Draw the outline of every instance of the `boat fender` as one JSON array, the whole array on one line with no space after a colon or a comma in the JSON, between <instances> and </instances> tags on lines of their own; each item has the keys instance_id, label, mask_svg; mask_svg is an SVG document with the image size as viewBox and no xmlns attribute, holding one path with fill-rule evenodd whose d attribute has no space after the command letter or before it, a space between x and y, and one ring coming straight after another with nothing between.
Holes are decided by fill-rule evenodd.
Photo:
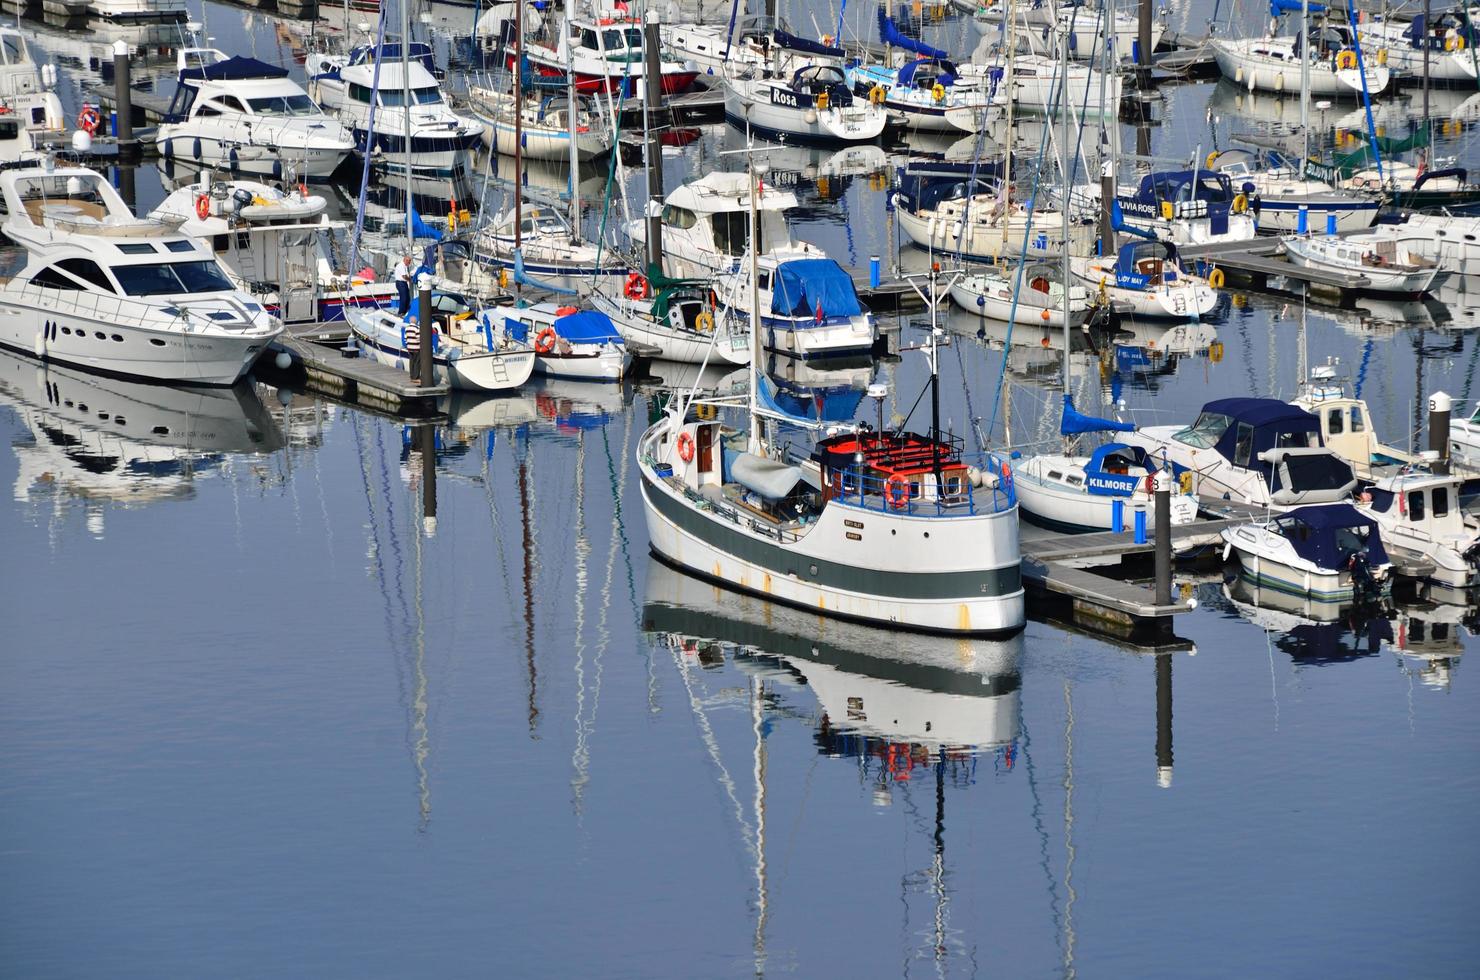
<instances>
[{"instance_id":1,"label":"boat fender","mask_svg":"<svg viewBox=\"0 0 1480 980\"><path fill-rule=\"evenodd\" d=\"M677 449L680 459L685 463L689 463L694 459L695 451L695 442L693 437L689 432L685 431L680 434L677 441Z\"/></svg>"},{"instance_id":2,"label":"boat fender","mask_svg":"<svg viewBox=\"0 0 1480 980\"><path fill-rule=\"evenodd\" d=\"M946 89L939 81L931 89L932 96L935 102L939 103L945 101Z\"/></svg>"},{"instance_id":3,"label":"boat fender","mask_svg":"<svg viewBox=\"0 0 1480 980\"><path fill-rule=\"evenodd\" d=\"M551 352L556 345L557 338L554 329L550 327L544 327L537 335L535 339L534 347L537 353L542 354L547 354Z\"/></svg>"},{"instance_id":4,"label":"boat fender","mask_svg":"<svg viewBox=\"0 0 1480 980\"><path fill-rule=\"evenodd\" d=\"M1041 311L1041 318L1045 323L1049 322L1051 318L1051 314L1049 309L1046 308ZM1048 339L1044 337L1044 345L1048 346Z\"/></svg>"},{"instance_id":5,"label":"boat fender","mask_svg":"<svg viewBox=\"0 0 1480 980\"><path fill-rule=\"evenodd\" d=\"M907 479L898 473L890 475L885 486L885 495L888 505L895 509L902 509L907 505L909 498L909 485Z\"/></svg>"},{"instance_id":6,"label":"boat fender","mask_svg":"<svg viewBox=\"0 0 1480 980\"><path fill-rule=\"evenodd\" d=\"M1378 66L1386 66L1388 62L1388 49L1384 48L1380 48L1377 52L1376 58Z\"/></svg>"},{"instance_id":7,"label":"boat fender","mask_svg":"<svg viewBox=\"0 0 1480 980\"><path fill-rule=\"evenodd\" d=\"M828 110L829 105L829 94L824 90L816 95L816 108L819 112Z\"/></svg>"},{"instance_id":8,"label":"boat fender","mask_svg":"<svg viewBox=\"0 0 1480 980\"><path fill-rule=\"evenodd\" d=\"M497 280L500 287L505 289L508 288L509 282L509 277L507 268L500 268L498 272L498 276Z\"/></svg>"},{"instance_id":9,"label":"boat fender","mask_svg":"<svg viewBox=\"0 0 1480 980\"><path fill-rule=\"evenodd\" d=\"M195 205L195 210L198 217L203 220L209 217L210 213L210 197L206 194L202 193L197 195Z\"/></svg>"},{"instance_id":10,"label":"boat fender","mask_svg":"<svg viewBox=\"0 0 1480 980\"><path fill-rule=\"evenodd\" d=\"M809 125L815 125L818 119L818 115L815 109L808 108L804 114L804 121Z\"/></svg>"}]
</instances>

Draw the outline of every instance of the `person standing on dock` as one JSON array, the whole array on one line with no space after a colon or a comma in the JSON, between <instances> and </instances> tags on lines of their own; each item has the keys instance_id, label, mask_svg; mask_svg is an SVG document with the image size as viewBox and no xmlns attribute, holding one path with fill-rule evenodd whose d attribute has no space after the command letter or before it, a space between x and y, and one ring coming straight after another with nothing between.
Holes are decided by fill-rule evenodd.
<instances>
[{"instance_id":1,"label":"person standing on dock","mask_svg":"<svg viewBox=\"0 0 1480 980\"><path fill-rule=\"evenodd\" d=\"M407 252L393 269L392 276L397 291L398 301L397 316L404 319L410 311L411 303L411 292L410 283L412 271L411 255Z\"/></svg>"}]
</instances>

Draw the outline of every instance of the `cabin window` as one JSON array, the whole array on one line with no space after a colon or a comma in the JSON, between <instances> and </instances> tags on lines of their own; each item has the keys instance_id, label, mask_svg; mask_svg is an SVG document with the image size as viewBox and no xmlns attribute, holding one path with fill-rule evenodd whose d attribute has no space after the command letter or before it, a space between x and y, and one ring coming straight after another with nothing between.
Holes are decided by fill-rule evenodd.
<instances>
[{"instance_id":1,"label":"cabin window","mask_svg":"<svg viewBox=\"0 0 1480 980\"><path fill-rule=\"evenodd\" d=\"M213 104L209 103L204 103L199 106L194 113L195 117L210 117L222 115L220 108Z\"/></svg>"},{"instance_id":2,"label":"cabin window","mask_svg":"<svg viewBox=\"0 0 1480 980\"><path fill-rule=\"evenodd\" d=\"M1250 460L1252 452L1254 430L1252 426L1245 423L1239 423L1237 427L1234 460L1234 464L1246 467L1250 465Z\"/></svg>"},{"instance_id":3,"label":"cabin window","mask_svg":"<svg viewBox=\"0 0 1480 980\"><path fill-rule=\"evenodd\" d=\"M101 268L96 262L83 258L69 258L56 263L58 268L102 290L110 293L114 292L114 288Z\"/></svg>"},{"instance_id":4,"label":"cabin window","mask_svg":"<svg viewBox=\"0 0 1480 980\"><path fill-rule=\"evenodd\" d=\"M1353 406L1350 410L1350 431L1354 433L1365 432L1365 424L1362 411L1359 407Z\"/></svg>"},{"instance_id":5,"label":"cabin window","mask_svg":"<svg viewBox=\"0 0 1480 980\"><path fill-rule=\"evenodd\" d=\"M19 123L12 119L0 121L0 141L12 141L19 138L21 132Z\"/></svg>"},{"instance_id":6,"label":"cabin window","mask_svg":"<svg viewBox=\"0 0 1480 980\"><path fill-rule=\"evenodd\" d=\"M662 214L662 224L684 230L694 227L698 220L697 215L692 210L671 205L665 205Z\"/></svg>"},{"instance_id":7,"label":"cabin window","mask_svg":"<svg viewBox=\"0 0 1480 980\"><path fill-rule=\"evenodd\" d=\"M15 64L24 63L27 59L23 40L19 35L9 34L2 37L6 64Z\"/></svg>"},{"instance_id":8,"label":"cabin window","mask_svg":"<svg viewBox=\"0 0 1480 980\"><path fill-rule=\"evenodd\" d=\"M1410 491L1408 495L1408 510L1410 522L1420 522L1424 520L1425 514L1424 500L1426 495L1423 491Z\"/></svg>"},{"instance_id":9,"label":"cabin window","mask_svg":"<svg viewBox=\"0 0 1480 980\"><path fill-rule=\"evenodd\" d=\"M1344 433L1344 416L1342 410L1338 408L1333 408L1328 413L1328 433L1331 435L1339 435Z\"/></svg>"},{"instance_id":10,"label":"cabin window","mask_svg":"<svg viewBox=\"0 0 1480 980\"><path fill-rule=\"evenodd\" d=\"M1083 478L1076 475L1069 475L1066 481L1070 487L1079 487L1083 485Z\"/></svg>"},{"instance_id":11,"label":"cabin window","mask_svg":"<svg viewBox=\"0 0 1480 980\"><path fill-rule=\"evenodd\" d=\"M184 239L172 240L165 243L166 249L171 252L182 253L194 252L197 249L192 241Z\"/></svg>"},{"instance_id":12,"label":"cabin window","mask_svg":"<svg viewBox=\"0 0 1480 980\"><path fill-rule=\"evenodd\" d=\"M234 96L227 96L218 97L218 102L224 110L245 113L246 109L242 101Z\"/></svg>"},{"instance_id":13,"label":"cabin window","mask_svg":"<svg viewBox=\"0 0 1480 980\"><path fill-rule=\"evenodd\" d=\"M248 103L254 112L259 115L279 117L317 115L320 111L318 106L305 94L299 93L249 99Z\"/></svg>"},{"instance_id":14,"label":"cabin window","mask_svg":"<svg viewBox=\"0 0 1480 980\"><path fill-rule=\"evenodd\" d=\"M1232 417L1218 413L1203 412L1192 426L1173 435L1176 440L1197 448L1210 448L1215 445L1232 422Z\"/></svg>"},{"instance_id":15,"label":"cabin window","mask_svg":"<svg viewBox=\"0 0 1480 980\"><path fill-rule=\"evenodd\" d=\"M212 247L215 252L220 252L228 250L230 245L230 237L226 234L218 234L212 237Z\"/></svg>"},{"instance_id":16,"label":"cabin window","mask_svg":"<svg viewBox=\"0 0 1480 980\"><path fill-rule=\"evenodd\" d=\"M119 251L125 254L153 254L157 251L152 243L122 242L116 245Z\"/></svg>"},{"instance_id":17,"label":"cabin window","mask_svg":"<svg viewBox=\"0 0 1480 980\"><path fill-rule=\"evenodd\" d=\"M736 256L744 255L746 251L749 220L748 212L720 212L711 215L711 222L716 249L721 253ZM758 223L757 234L761 240L758 246L759 253L763 254L767 249L763 223Z\"/></svg>"},{"instance_id":18,"label":"cabin window","mask_svg":"<svg viewBox=\"0 0 1480 980\"><path fill-rule=\"evenodd\" d=\"M31 280L33 284L53 289L74 290L80 290L79 284L68 277L60 273L53 268L47 267L34 275Z\"/></svg>"},{"instance_id":19,"label":"cabin window","mask_svg":"<svg viewBox=\"0 0 1480 980\"><path fill-rule=\"evenodd\" d=\"M349 85L349 94L351 99L355 101L367 104L371 101L371 90L367 87L354 82Z\"/></svg>"},{"instance_id":20,"label":"cabin window","mask_svg":"<svg viewBox=\"0 0 1480 980\"><path fill-rule=\"evenodd\" d=\"M153 264L114 266L110 269L127 295L140 296L218 292L232 291L233 287L229 279L214 260Z\"/></svg>"},{"instance_id":21,"label":"cabin window","mask_svg":"<svg viewBox=\"0 0 1480 980\"><path fill-rule=\"evenodd\" d=\"M1447 516L1450 510L1450 503L1449 499L1450 489L1443 487L1438 487L1433 491L1432 506L1433 517L1439 518Z\"/></svg>"},{"instance_id":22,"label":"cabin window","mask_svg":"<svg viewBox=\"0 0 1480 980\"><path fill-rule=\"evenodd\" d=\"M1062 481L1063 475L1061 471L1050 470L1047 475L1050 480L1058 481Z\"/></svg>"},{"instance_id":23,"label":"cabin window","mask_svg":"<svg viewBox=\"0 0 1480 980\"><path fill-rule=\"evenodd\" d=\"M427 105L441 102L440 93L436 85L411 88L409 105ZM402 88L382 89L380 95L380 105L387 107L400 107L407 105L405 92Z\"/></svg>"}]
</instances>

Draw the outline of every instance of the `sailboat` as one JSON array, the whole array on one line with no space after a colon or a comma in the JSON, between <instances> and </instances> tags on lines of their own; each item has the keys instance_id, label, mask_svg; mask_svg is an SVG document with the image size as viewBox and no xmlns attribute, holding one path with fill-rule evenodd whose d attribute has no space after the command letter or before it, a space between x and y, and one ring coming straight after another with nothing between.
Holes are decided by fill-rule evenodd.
<instances>
[{"instance_id":1,"label":"sailboat","mask_svg":"<svg viewBox=\"0 0 1480 980\"><path fill-rule=\"evenodd\" d=\"M939 431L937 353L942 331L934 327L924 351L931 362L932 424L930 435L860 425L818 441L810 456L800 457L766 435L767 423L796 422L795 416L763 406L767 384L755 374L761 362L758 331L753 331L748 433L731 430L689 398L674 398L640 440L636 452L645 514L653 551L669 563L724 585L831 616L924 631L955 633L1011 633L1024 624L1016 503L1010 480L967 464L959 441ZM760 320L752 249L751 320ZM931 311L939 307L932 287Z\"/></svg>"}]
</instances>

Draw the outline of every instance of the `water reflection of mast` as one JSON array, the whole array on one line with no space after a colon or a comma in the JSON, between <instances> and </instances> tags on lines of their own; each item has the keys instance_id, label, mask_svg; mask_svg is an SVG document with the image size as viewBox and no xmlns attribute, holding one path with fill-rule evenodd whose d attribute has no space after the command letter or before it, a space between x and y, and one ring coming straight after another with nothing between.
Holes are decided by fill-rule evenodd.
<instances>
[{"instance_id":1,"label":"water reflection of mast","mask_svg":"<svg viewBox=\"0 0 1480 980\"><path fill-rule=\"evenodd\" d=\"M768 915L768 894L765 844L766 812L766 780L767 758L764 736L764 681L760 676L751 677L751 709L752 725L755 738L754 759L755 801L755 872L757 892L757 911L753 946L756 977L764 976L766 963L765 932Z\"/></svg>"},{"instance_id":2,"label":"water reflection of mast","mask_svg":"<svg viewBox=\"0 0 1480 980\"><path fill-rule=\"evenodd\" d=\"M1071 686L1067 677L1064 683L1064 696L1066 705L1064 795L1064 835L1066 858L1064 882L1066 894L1066 900L1063 920L1064 926L1064 970L1066 977L1072 978L1075 974L1074 961L1075 936L1072 923L1072 908L1077 896L1072 881L1075 852L1072 835L1073 820L1072 799L1074 786L1073 777L1073 731L1074 721Z\"/></svg>"},{"instance_id":3,"label":"water reflection of mast","mask_svg":"<svg viewBox=\"0 0 1480 980\"><path fill-rule=\"evenodd\" d=\"M575 738L572 759L573 774L571 781L574 809L577 815L581 813L584 788L589 781L589 755L584 718L585 708L585 646L584 635L585 607L584 599L588 582L588 557L591 550L584 517L584 475L585 449L584 430L577 435L577 450L575 470L575 562L576 584L574 598L575 668L576 686Z\"/></svg>"},{"instance_id":4,"label":"water reflection of mast","mask_svg":"<svg viewBox=\"0 0 1480 980\"><path fill-rule=\"evenodd\" d=\"M537 672L535 660L534 613L534 580L533 540L530 516L530 474L531 465L528 437L526 432L522 438L518 478L521 513L521 534L523 549L523 583L524 587L526 656L528 677L528 726L532 736L536 731L538 717L537 694Z\"/></svg>"},{"instance_id":5,"label":"water reflection of mast","mask_svg":"<svg viewBox=\"0 0 1480 980\"><path fill-rule=\"evenodd\" d=\"M427 759L430 753L430 742L428 721L429 701L429 683L425 667L426 639L424 599L424 569L423 538L431 538L436 532L436 509L435 431L431 425L424 425L415 430L415 440L420 458L420 487L422 499L422 534L414 533L415 579L414 596L415 624L414 694L412 702L413 716L412 729L413 759L417 772L420 824L419 829L425 830L430 820L430 792Z\"/></svg>"}]
</instances>

